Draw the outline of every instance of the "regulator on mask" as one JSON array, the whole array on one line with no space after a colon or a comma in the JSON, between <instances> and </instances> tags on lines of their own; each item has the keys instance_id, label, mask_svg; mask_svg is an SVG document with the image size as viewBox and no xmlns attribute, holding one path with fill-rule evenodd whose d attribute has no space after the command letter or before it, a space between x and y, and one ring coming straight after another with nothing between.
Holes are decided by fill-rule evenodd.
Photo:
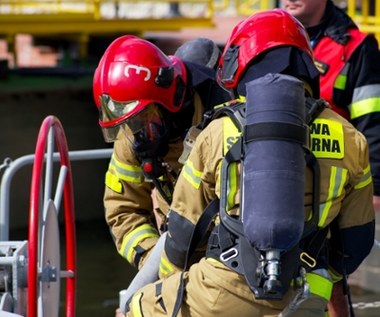
<instances>
[{"instance_id":1,"label":"regulator on mask","mask_svg":"<svg viewBox=\"0 0 380 317\"><path fill-rule=\"evenodd\" d=\"M170 129L170 125L162 109L157 104L152 104L127 120L126 123L127 128L132 136L131 140L132 146L136 156L141 163L145 178L150 181L160 177L168 170L162 159L168 153L168 142Z\"/></svg>"}]
</instances>

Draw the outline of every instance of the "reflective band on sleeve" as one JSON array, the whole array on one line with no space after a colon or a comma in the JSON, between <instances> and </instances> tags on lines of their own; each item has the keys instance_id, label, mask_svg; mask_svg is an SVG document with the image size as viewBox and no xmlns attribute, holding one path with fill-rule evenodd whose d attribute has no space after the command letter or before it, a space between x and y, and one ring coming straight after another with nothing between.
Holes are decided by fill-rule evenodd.
<instances>
[{"instance_id":1,"label":"reflective band on sleeve","mask_svg":"<svg viewBox=\"0 0 380 317\"><path fill-rule=\"evenodd\" d=\"M108 171L106 172L105 183L107 187L108 187L115 192L120 194L121 192L122 194L122 185L119 179L114 175Z\"/></svg>"},{"instance_id":2,"label":"reflective band on sleeve","mask_svg":"<svg viewBox=\"0 0 380 317\"><path fill-rule=\"evenodd\" d=\"M320 275L312 273L307 273L306 276L307 281L309 284L310 288L310 292L315 295L319 296L329 301L331 297L332 290L333 284L329 279Z\"/></svg>"},{"instance_id":3,"label":"reflective band on sleeve","mask_svg":"<svg viewBox=\"0 0 380 317\"><path fill-rule=\"evenodd\" d=\"M198 170L195 169L192 162L188 159L185 163L185 164L182 170L183 176L191 185L197 189L199 188L201 182L202 172Z\"/></svg>"},{"instance_id":4,"label":"reflective band on sleeve","mask_svg":"<svg viewBox=\"0 0 380 317\"><path fill-rule=\"evenodd\" d=\"M372 182L372 179L371 172L369 164L364 170L364 172L363 176L362 176L360 181L356 184L354 188L357 189L363 188L364 187L368 185Z\"/></svg>"},{"instance_id":5,"label":"reflective band on sleeve","mask_svg":"<svg viewBox=\"0 0 380 317\"><path fill-rule=\"evenodd\" d=\"M129 263L133 264L133 260L132 255L135 247L143 240L147 238L150 238L159 237L159 234L157 230L152 226L148 224L145 224L138 227L125 236L122 243L121 248L118 252L125 258L126 258Z\"/></svg>"},{"instance_id":6,"label":"reflective band on sleeve","mask_svg":"<svg viewBox=\"0 0 380 317\"><path fill-rule=\"evenodd\" d=\"M338 89L343 90L345 89L347 80L347 76L345 75L339 74L336 79L336 80L334 84L334 88Z\"/></svg>"},{"instance_id":7,"label":"reflective band on sleeve","mask_svg":"<svg viewBox=\"0 0 380 317\"><path fill-rule=\"evenodd\" d=\"M353 98L352 97L353 102L374 98L379 98L380 96L380 84L371 84L373 85L368 85L360 87L354 89Z\"/></svg>"},{"instance_id":8,"label":"reflective band on sleeve","mask_svg":"<svg viewBox=\"0 0 380 317\"><path fill-rule=\"evenodd\" d=\"M338 197L342 194L343 188L347 178L348 170L332 166L331 169L330 174L328 194L325 202L320 204L320 217L318 225L320 227L324 227L325 222L329 213L333 200Z\"/></svg>"},{"instance_id":9,"label":"reflective band on sleeve","mask_svg":"<svg viewBox=\"0 0 380 317\"><path fill-rule=\"evenodd\" d=\"M113 173L116 177L120 179L128 182L141 183L143 180L143 174L141 166L131 165L125 164L115 159L114 154L111 159L111 161L109 165L109 171Z\"/></svg>"},{"instance_id":10,"label":"reflective band on sleeve","mask_svg":"<svg viewBox=\"0 0 380 317\"><path fill-rule=\"evenodd\" d=\"M337 77L334 83L334 88L337 89L343 90L346 88L347 78L348 71L350 67L350 63L346 63L340 73Z\"/></svg>"},{"instance_id":11,"label":"reflective band on sleeve","mask_svg":"<svg viewBox=\"0 0 380 317\"><path fill-rule=\"evenodd\" d=\"M371 84L373 85L368 85L356 88L355 89L353 95L352 103L349 107L350 114L351 120L361 116L375 112L380 112L380 84Z\"/></svg>"},{"instance_id":12,"label":"reflective band on sleeve","mask_svg":"<svg viewBox=\"0 0 380 317\"><path fill-rule=\"evenodd\" d=\"M376 112L380 112L380 97L375 97L377 98L373 98L357 101L353 103L349 106L350 114L350 118L353 119L372 113Z\"/></svg>"},{"instance_id":13,"label":"reflective band on sleeve","mask_svg":"<svg viewBox=\"0 0 380 317\"><path fill-rule=\"evenodd\" d=\"M380 84L374 84L372 85L367 85L359 88L355 88L353 97L352 98L352 104L347 108L350 110L350 114L351 120L371 113L380 111Z\"/></svg>"},{"instance_id":14,"label":"reflective band on sleeve","mask_svg":"<svg viewBox=\"0 0 380 317\"><path fill-rule=\"evenodd\" d=\"M160 266L160 268L159 268L161 276L167 276L169 274L174 272L175 271L173 267L170 263L171 262L167 261L164 257L161 257Z\"/></svg>"},{"instance_id":15,"label":"reflective band on sleeve","mask_svg":"<svg viewBox=\"0 0 380 317\"><path fill-rule=\"evenodd\" d=\"M133 316L136 317L143 317L143 315L141 305L141 299L143 295L143 293L140 293L133 296L130 305L130 311L131 311Z\"/></svg>"}]
</instances>

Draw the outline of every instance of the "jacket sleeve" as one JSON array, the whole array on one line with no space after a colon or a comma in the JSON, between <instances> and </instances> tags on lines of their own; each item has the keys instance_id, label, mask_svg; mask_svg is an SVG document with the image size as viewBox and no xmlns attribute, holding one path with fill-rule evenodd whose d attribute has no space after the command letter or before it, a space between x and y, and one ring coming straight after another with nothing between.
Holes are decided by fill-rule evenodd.
<instances>
[{"instance_id":1,"label":"jacket sleeve","mask_svg":"<svg viewBox=\"0 0 380 317\"><path fill-rule=\"evenodd\" d=\"M161 259L160 270L160 276L164 277L176 271L184 269L187 251L192 239L192 235L196 224L200 216L209 203L216 197L214 187L215 181L211 166L210 153L212 153L212 147L210 135L207 127L198 137L192 150L177 181L175 188L169 215L168 234L165 244L164 252Z\"/></svg>"},{"instance_id":2,"label":"jacket sleeve","mask_svg":"<svg viewBox=\"0 0 380 317\"><path fill-rule=\"evenodd\" d=\"M355 127L364 134L367 139L369 145L371 169L373 179L375 195L380 195L380 103L380 53L377 42L373 37L368 36L351 57L349 61L351 65L351 73L348 74L348 90L352 91L349 95L345 90L346 97L350 95L352 96L351 104L349 106L351 120Z\"/></svg>"},{"instance_id":3,"label":"jacket sleeve","mask_svg":"<svg viewBox=\"0 0 380 317\"><path fill-rule=\"evenodd\" d=\"M332 231L331 244L334 248L330 248L330 256L329 263L334 271L342 275L354 272L371 251L375 237L374 233L375 225L375 214L373 209L372 200L373 187L368 158L368 149L366 141L360 133L357 133L357 137L355 141L359 144L358 171L357 175L350 176L354 179L345 189L347 191L344 199L342 200L340 214L338 218L339 231Z\"/></svg>"},{"instance_id":4,"label":"jacket sleeve","mask_svg":"<svg viewBox=\"0 0 380 317\"><path fill-rule=\"evenodd\" d=\"M154 221L153 206L151 197L152 189L151 184L144 181L142 170L131 149L129 141L125 139L121 140L115 140L114 149L105 179L105 190L104 197L105 217L108 224L118 252L123 257L132 265L136 267L141 267L143 260L154 245L158 239L159 235Z\"/></svg>"}]
</instances>

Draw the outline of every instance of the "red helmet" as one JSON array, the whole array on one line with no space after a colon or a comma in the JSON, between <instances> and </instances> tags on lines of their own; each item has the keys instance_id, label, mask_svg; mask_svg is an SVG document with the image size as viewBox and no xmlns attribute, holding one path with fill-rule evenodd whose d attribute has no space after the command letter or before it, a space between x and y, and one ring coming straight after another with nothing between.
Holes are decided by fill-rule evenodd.
<instances>
[{"instance_id":1,"label":"red helmet","mask_svg":"<svg viewBox=\"0 0 380 317\"><path fill-rule=\"evenodd\" d=\"M219 63L217 79L221 86L227 89L231 89L237 87L239 81L244 72L252 60L262 53L267 51L275 47L286 46L293 46L297 47L306 53L313 61L313 53L309 43L309 38L302 24L287 12L280 9L273 9L275 10L263 11L255 14L240 22L233 30L227 42Z\"/></svg>"},{"instance_id":2,"label":"red helmet","mask_svg":"<svg viewBox=\"0 0 380 317\"><path fill-rule=\"evenodd\" d=\"M152 104L159 104L170 112L177 112L181 107L185 95L186 79L186 69L184 63L175 56L167 56L156 46L148 41L131 35L126 35L118 38L109 45L101 59L93 77L93 93L96 105L100 113L99 123L104 133L107 129L117 128L129 118L135 115Z\"/></svg>"}]
</instances>

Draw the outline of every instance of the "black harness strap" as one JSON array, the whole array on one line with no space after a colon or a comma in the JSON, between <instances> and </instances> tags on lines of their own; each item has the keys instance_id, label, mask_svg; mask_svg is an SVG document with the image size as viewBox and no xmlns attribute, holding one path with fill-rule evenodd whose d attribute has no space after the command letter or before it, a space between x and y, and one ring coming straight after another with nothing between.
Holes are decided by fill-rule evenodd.
<instances>
[{"instance_id":1,"label":"black harness strap","mask_svg":"<svg viewBox=\"0 0 380 317\"><path fill-rule=\"evenodd\" d=\"M341 266L343 270L343 280L342 278L343 286L343 290L345 296L346 294L348 302L350 311L350 317L355 317L355 313L353 307L350 290L349 285L347 279L347 275L345 274L344 257L344 249L342 237L340 228L337 219L334 219L331 223L330 225L331 235L335 237L334 242L334 246L338 252L339 251L342 255L341 258Z\"/></svg>"},{"instance_id":2,"label":"black harness strap","mask_svg":"<svg viewBox=\"0 0 380 317\"><path fill-rule=\"evenodd\" d=\"M201 215L199 219L194 228L191 238L191 242L187 250L186 255L184 268L182 272L181 271L180 284L177 293L175 304L173 310L172 317L176 317L182 305L183 297L185 290L184 278L183 277L185 271L186 271L189 259L196 247L202 240L205 236L214 216L218 213L219 207L219 199L215 199L209 203L209 204Z\"/></svg>"},{"instance_id":3,"label":"black harness strap","mask_svg":"<svg viewBox=\"0 0 380 317\"><path fill-rule=\"evenodd\" d=\"M290 141L299 143L305 147L307 147L309 142L309 135L307 126L302 126L293 124L277 122L263 122L249 125L245 127L244 136L245 144L254 140L265 140L272 139Z\"/></svg>"}]
</instances>

